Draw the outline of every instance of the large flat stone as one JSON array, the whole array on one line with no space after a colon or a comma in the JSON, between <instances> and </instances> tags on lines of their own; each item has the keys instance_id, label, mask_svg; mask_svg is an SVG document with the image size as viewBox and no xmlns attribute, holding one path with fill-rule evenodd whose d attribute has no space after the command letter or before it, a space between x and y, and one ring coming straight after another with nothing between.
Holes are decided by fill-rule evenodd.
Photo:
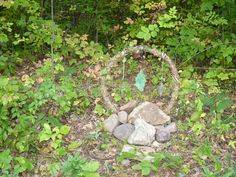
<instances>
[{"instance_id":1,"label":"large flat stone","mask_svg":"<svg viewBox=\"0 0 236 177\"><path fill-rule=\"evenodd\" d=\"M133 109L133 110L128 117L128 121L132 123L137 119L139 118L144 120L148 123L155 126L158 125L163 125L169 123L171 120L170 116L169 116L162 111L156 104L149 102L145 102Z\"/></svg>"},{"instance_id":2,"label":"large flat stone","mask_svg":"<svg viewBox=\"0 0 236 177\"><path fill-rule=\"evenodd\" d=\"M136 119L134 122L135 128L134 132L129 136L128 141L129 144L140 145L145 145L143 146L150 145L154 141L155 137L156 130L155 127L147 123L142 119Z\"/></svg>"}]
</instances>

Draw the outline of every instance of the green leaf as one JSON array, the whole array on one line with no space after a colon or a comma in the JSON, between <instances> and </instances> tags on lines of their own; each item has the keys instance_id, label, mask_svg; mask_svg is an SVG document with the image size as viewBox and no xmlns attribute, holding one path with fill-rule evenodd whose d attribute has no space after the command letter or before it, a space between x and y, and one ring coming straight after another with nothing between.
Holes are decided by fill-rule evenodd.
<instances>
[{"instance_id":1,"label":"green leaf","mask_svg":"<svg viewBox=\"0 0 236 177\"><path fill-rule=\"evenodd\" d=\"M62 147L57 149L54 151L54 154L61 156L59 155L63 155L67 154L67 150L66 152L65 148Z\"/></svg>"},{"instance_id":2,"label":"green leaf","mask_svg":"<svg viewBox=\"0 0 236 177\"><path fill-rule=\"evenodd\" d=\"M33 169L33 165L31 161L28 159L24 157L15 157L14 159L18 162L23 169L23 171L28 170L32 170Z\"/></svg>"},{"instance_id":3,"label":"green leaf","mask_svg":"<svg viewBox=\"0 0 236 177\"><path fill-rule=\"evenodd\" d=\"M84 172L84 176L87 177L100 177L100 175L99 174L94 172L95 173L92 173Z\"/></svg>"},{"instance_id":4,"label":"green leaf","mask_svg":"<svg viewBox=\"0 0 236 177\"><path fill-rule=\"evenodd\" d=\"M155 31L153 31L152 30L151 35L153 38L157 36L157 32Z\"/></svg>"},{"instance_id":5,"label":"green leaf","mask_svg":"<svg viewBox=\"0 0 236 177\"><path fill-rule=\"evenodd\" d=\"M217 110L216 108L217 112L223 113L225 109L231 106L232 102L232 100L228 98L221 100L217 103Z\"/></svg>"},{"instance_id":6,"label":"green leaf","mask_svg":"<svg viewBox=\"0 0 236 177\"><path fill-rule=\"evenodd\" d=\"M11 165L12 164L10 164L12 160L12 155L11 157L10 150L8 149L0 153L0 169L6 169L4 170L10 169Z\"/></svg>"},{"instance_id":7,"label":"green leaf","mask_svg":"<svg viewBox=\"0 0 236 177\"><path fill-rule=\"evenodd\" d=\"M52 143L51 141L51 146L55 149L59 147L60 146L62 141L58 139L54 140Z\"/></svg>"},{"instance_id":8,"label":"green leaf","mask_svg":"<svg viewBox=\"0 0 236 177\"><path fill-rule=\"evenodd\" d=\"M59 171L61 167L61 164L57 162L55 163L49 164L48 167L49 173L52 175L56 175Z\"/></svg>"},{"instance_id":9,"label":"green leaf","mask_svg":"<svg viewBox=\"0 0 236 177\"><path fill-rule=\"evenodd\" d=\"M141 31L138 32L136 36L136 37L140 39L145 39L143 40L147 41L151 39L151 35L149 29L147 27L143 26L141 27Z\"/></svg>"},{"instance_id":10,"label":"green leaf","mask_svg":"<svg viewBox=\"0 0 236 177\"><path fill-rule=\"evenodd\" d=\"M2 33L0 33L0 43L5 43L9 41L9 40L6 34Z\"/></svg>"},{"instance_id":11,"label":"green leaf","mask_svg":"<svg viewBox=\"0 0 236 177\"><path fill-rule=\"evenodd\" d=\"M9 79L5 77L1 77L0 80L0 88L4 88L8 83Z\"/></svg>"},{"instance_id":12,"label":"green leaf","mask_svg":"<svg viewBox=\"0 0 236 177\"><path fill-rule=\"evenodd\" d=\"M55 70L58 71L64 71L64 69L63 65L59 64L55 65Z\"/></svg>"},{"instance_id":13,"label":"green leaf","mask_svg":"<svg viewBox=\"0 0 236 177\"><path fill-rule=\"evenodd\" d=\"M137 170L141 170L142 172L142 174L140 175L145 176L149 175L152 169L152 165L151 162L147 161L143 161L141 162L140 163L133 166L132 169Z\"/></svg>"},{"instance_id":14,"label":"green leaf","mask_svg":"<svg viewBox=\"0 0 236 177\"><path fill-rule=\"evenodd\" d=\"M229 74L225 73L221 73L216 76L221 80L225 80L229 79Z\"/></svg>"},{"instance_id":15,"label":"green leaf","mask_svg":"<svg viewBox=\"0 0 236 177\"><path fill-rule=\"evenodd\" d=\"M44 126L44 132L47 133L51 133L51 128L49 124L47 123L45 123Z\"/></svg>"},{"instance_id":16,"label":"green leaf","mask_svg":"<svg viewBox=\"0 0 236 177\"><path fill-rule=\"evenodd\" d=\"M151 170L150 168L146 167L144 168L142 168L142 176L146 176L150 174Z\"/></svg>"},{"instance_id":17,"label":"green leaf","mask_svg":"<svg viewBox=\"0 0 236 177\"><path fill-rule=\"evenodd\" d=\"M83 170L85 171L92 172L96 172L98 169L100 165L98 162L91 162L84 164L82 167Z\"/></svg>"},{"instance_id":18,"label":"green leaf","mask_svg":"<svg viewBox=\"0 0 236 177\"><path fill-rule=\"evenodd\" d=\"M39 140L40 142L49 140L51 138L51 134L41 133L39 136Z\"/></svg>"},{"instance_id":19,"label":"green leaf","mask_svg":"<svg viewBox=\"0 0 236 177\"><path fill-rule=\"evenodd\" d=\"M135 149L133 149L128 152L123 152L117 157L117 161L121 162L122 161L126 159L135 159L136 155L136 153Z\"/></svg>"},{"instance_id":20,"label":"green leaf","mask_svg":"<svg viewBox=\"0 0 236 177\"><path fill-rule=\"evenodd\" d=\"M147 41L151 39L151 34L149 33L145 33L144 38L145 41Z\"/></svg>"},{"instance_id":21,"label":"green leaf","mask_svg":"<svg viewBox=\"0 0 236 177\"><path fill-rule=\"evenodd\" d=\"M147 27L143 26L142 25L141 30L145 33L149 33L149 29Z\"/></svg>"},{"instance_id":22,"label":"green leaf","mask_svg":"<svg viewBox=\"0 0 236 177\"><path fill-rule=\"evenodd\" d=\"M144 39L145 33L141 31L139 32L138 33L136 37L142 39Z\"/></svg>"},{"instance_id":23,"label":"green leaf","mask_svg":"<svg viewBox=\"0 0 236 177\"><path fill-rule=\"evenodd\" d=\"M76 141L72 142L72 143L68 145L68 150L73 150L79 147L82 143L83 142L79 142Z\"/></svg>"},{"instance_id":24,"label":"green leaf","mask_svg":"<svg viewBox=\"0 0 236 177\"><path fill-rule=\"evenodd\" d=\"M95 106L95 113L99 115L100 116L101 116L106 112L102 105L98 104Z\"/></svg>"},{"instance_id":25,"label":"green leaf","mask_svg":"<svg viewBox=\"0 0 236 177\"><path fill-rule=\"evenodd\" d=\"M142 69L138 74L136 78L135 79L135 85L138 89L139 91L143 92L144 90L145 85L146 81L145 75Z\"/></svg>"},{"instance_id":26,"label":"green leaf","mask_svg":"<svg viewBox=\"0 0 236 177\"><path fill-rule=\"evenodd\" d=\"M60 127L60 133L64 135L68 134L70 130L70 127L65 125L64 125Z\"/></svg>"}]
</instances>

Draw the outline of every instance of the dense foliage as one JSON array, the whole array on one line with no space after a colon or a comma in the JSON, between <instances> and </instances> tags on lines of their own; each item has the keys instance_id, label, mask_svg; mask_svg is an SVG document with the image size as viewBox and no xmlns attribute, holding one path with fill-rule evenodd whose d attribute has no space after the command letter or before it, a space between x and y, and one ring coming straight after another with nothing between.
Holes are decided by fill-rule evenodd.
<instances>
[{"instance_id":1,"label":"dense foliage","mask_svg":"<svg viewBox=\"0 0 236 177\"><path fill-rule=\"evenodd\" d=\"M96 172L99 166L96 162L90 162L84 159L79 155L65 159L66 155L79 146L78 142L66 143L64 139L70 133L70 126L63 123L69 113L81 114L92 109L100 117L109 115L110 111L105 109L102 103L99 84L100 74L107 73L104 69L105 64L110 57L126 47L142 44L157 48L168 53L177 65L181 78L181 87L178 104L172 114L177 120L181 120L180 127L181 133L192 132L179 140L184 142L190 141L197 146L193 148L193 158L202 169L205 176L234 176L236 172L235 159L231 159L231 152L235 151L236 145L235 125L236 117L235 97L236 81L236 4L234 0L204 0L198 1L188 0L184 1L176 0L112 0L59 0L54 2L54 23L52 28L51 13L51 0L2 0L0 4L0 168L0 176L18 176L24 173L33 172L36 165L39 152L54 154L56 163L49 166L48 173L57 174L62 164L64 176L73 176L74 172L80 176L99 176ZM113 71L109 82L113 99L119 104L133 99L152 100L161 95L155 90L160 83L167 85L171 83L167 65L163 64L151 56L147 56L144 61L139 57L131 56L124 59L117 70ZM182 166L182 171L177 171L183 175L191 172L190 167L183 165L183 161L164 153L155 156L157 162L153 163L143 162L134 165L134 170L141 170L143 175L148 174L152 171L157 171L153 165L162 161L166 156L170 159L164 165L178 169ZM216 142L229 148L227 162L219 160L220 156L225 156L213 150L211 142ZM133 87L133 83L118 78L123 75L141 80L138 86L139 90ZM171 88L166 87L161 98L167 98L170 94ZM145 85L142 80L153 87L145 91ZM51 57L51 49L52 41L54 53ZM54 33L52 40L52 29Z\"/></svg>"}]
</instances>

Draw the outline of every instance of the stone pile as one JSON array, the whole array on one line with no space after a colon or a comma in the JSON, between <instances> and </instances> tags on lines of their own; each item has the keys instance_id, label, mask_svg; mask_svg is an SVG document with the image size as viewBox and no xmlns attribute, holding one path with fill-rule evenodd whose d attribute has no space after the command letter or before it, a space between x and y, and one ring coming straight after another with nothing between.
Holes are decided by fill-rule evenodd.
<instances>
[{"instance_id":1,"label":"stone pile","mask_svg":"<svg viewBox=\"0 0 236 177\"><path fill-rule=\"evenodd\" d=\"M109 118L105 120L104 124L104 128L108 131L112 133L116 138L123 141L128 140L128 144L147 146L151 146L153 142L157 142L162 143L168 142L171 138L171 134L176 132L177 130L176 124L173 121L171 124L171 118L160 109L156 104L149 102L144 102L140 104L136 101L131 101L125 105L120 107L120 112L117 114L112 114Z\"/></svg>"}]
</instances>

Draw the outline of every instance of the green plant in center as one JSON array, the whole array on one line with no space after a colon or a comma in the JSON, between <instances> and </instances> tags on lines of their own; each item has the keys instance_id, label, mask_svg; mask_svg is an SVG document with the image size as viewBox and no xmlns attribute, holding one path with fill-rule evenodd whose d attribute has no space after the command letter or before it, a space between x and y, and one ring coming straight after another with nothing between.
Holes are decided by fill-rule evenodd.
<instances>
[{"instance_id":1,"label":"green plant in center","mask_svg":"<svg viewBox=\"0 0 236 177\"><path fill-rule=\"evenodd\" d=\"M97 171L99 167L99 163L94 161L94 162L92 161L90 162L83 158L83 156L82 158L78 152L77 154L71 155L69 155L67 160L64 163L63 161L62 170L65 177L97 177L101 176L95 171Z\"/></svg>"},{"instance_id":2,"label":"green plant in center","mask_svg":"<svg viewBox=\"0 0 236 177\"><path fill-rule=\"evenodd\" d=\"M70 127L65 125L61 126L60 128L56 127L55 126L52 130L48 123L46 123L42 126L44 127L42 131L39 134L39 141L41 142L50 140L50 146L55 149L55 154L60 155L64 155L66 154L66 150L62 147L61 148L62 142L62 136L68 134L70 130Z\"/></svg>"}]
</instances>

